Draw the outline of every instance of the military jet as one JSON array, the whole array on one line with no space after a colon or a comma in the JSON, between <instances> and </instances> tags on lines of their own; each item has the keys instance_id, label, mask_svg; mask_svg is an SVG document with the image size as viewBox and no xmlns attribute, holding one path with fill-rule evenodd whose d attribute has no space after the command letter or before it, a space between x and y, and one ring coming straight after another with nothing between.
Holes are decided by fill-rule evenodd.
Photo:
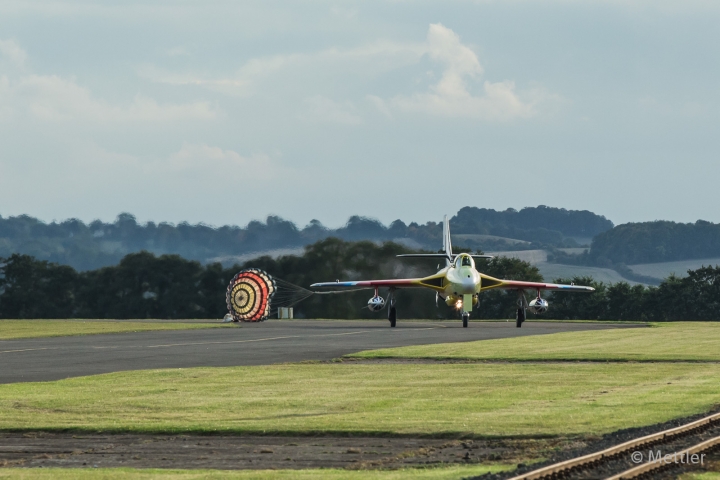
<instances>
[{"instance_id":1,"label":"military jet","mask_svg":"<svg viewBox=\"0 0 720 480\"><path fill-rule=\"evenodd\" d=\"M444 258L446 266L433 275L421 278L379 280L322 282L311 285L312 288L329 288L374 289L374 295L368 302L368 308L372 311L379 311L388 305L388 317L391 327L395 327L397 322L395 291L402 288L424 288L436 291L436 301L443 299L447 305L455 307L461 314L463 327L467 328L471 312L478 303L479 293L493 289L517 290L518 296L518 306L516 316L516 327L520 328L525 320L527 309L536 314L545 313L549 306L548 301L542 298L540 294L542 290L556 290L572 292L593 292L594 288L585 286L530 282L499 279L479 272L476 268L474 258L494 258L488 255L453 254L452 250L449 223L446 215L443 222L443 253L431 254L404 254L397 257ZM537 292L536 298L528 303L524 294L524 290L533 290ZM388 288L389 292L387 302L379 293L379 288Z\"/></svg>"}]
</instances>

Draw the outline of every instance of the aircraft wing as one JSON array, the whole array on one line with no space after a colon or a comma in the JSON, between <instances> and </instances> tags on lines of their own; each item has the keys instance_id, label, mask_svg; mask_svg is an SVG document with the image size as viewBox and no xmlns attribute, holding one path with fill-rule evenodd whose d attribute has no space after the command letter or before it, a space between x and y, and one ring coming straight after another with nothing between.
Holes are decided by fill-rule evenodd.
<instances>
[{"instance_id":1,"label":"aircraft wing","mask_svg":"<svg viewBox=\"0 0 720 480\"><path fill-rule=\"evenodd\" d=\"M557 284L548 283L530 282L518 281L502 280L502 283L496 286L495 288L510 289L529 289L552 290L575 292L592 292L596 290L593 287L573 285Z\"/></svg>"},{"instance_id":2,"label":"aircraft wing","mask_svg":"<svg viewBox=\"0 0 720 480\"><path fill-rule=\"evenodd\" d=\"M312 284L310 288L365 288L370 289L378 287L394 287L398 288L419 287L425 286L420 283L421 279L417 278L415 279L399 279L381 280L359 281L348 281L342 282L338 281L334 282L323 282Z\"/></svg>"}]
</instances>

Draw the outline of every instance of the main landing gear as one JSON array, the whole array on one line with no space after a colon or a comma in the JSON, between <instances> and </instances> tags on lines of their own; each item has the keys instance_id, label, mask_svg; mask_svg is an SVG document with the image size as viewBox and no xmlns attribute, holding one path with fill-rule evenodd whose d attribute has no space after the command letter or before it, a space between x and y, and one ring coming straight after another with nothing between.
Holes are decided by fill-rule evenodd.
<instances>
[{"instance_id":1,"label":"main landing gear","mask_svg":"<svg viewBox=\"0 0 720 480\"><path fill-rule=\"evenodd\" d=\"M394 294L394 289L391 288L389 293L388 300L388 319L390 323L390 327L392 328L396 327L396 319L397 321L396 313L396 309L395 304L396 302Z\"/></svg>"},{"instance_id":2,"label":"main landing gear","mask_svg":"<svg viewBox=\"0 0 720 480\"><path fill-rule=\"evenodd\" d=\"M522 290L518 290L518 300L517 302L518 306L516 314L516 328L521 328L522 324L526 319L526 314L527 302L525 298L524 294Z\"/></svg>"},{"instance_id":3,"label":"main landing gear","mask_svg":"<svg viewBox=\"0 0 720 480\"><path fill-rule=\"evenodd\" d=\"M517 309L516 316L516 326L517 328L521 328L523 322L525 321L526 317L526 311L524 308L520 307Z\"/></svg>"}]
</instances>

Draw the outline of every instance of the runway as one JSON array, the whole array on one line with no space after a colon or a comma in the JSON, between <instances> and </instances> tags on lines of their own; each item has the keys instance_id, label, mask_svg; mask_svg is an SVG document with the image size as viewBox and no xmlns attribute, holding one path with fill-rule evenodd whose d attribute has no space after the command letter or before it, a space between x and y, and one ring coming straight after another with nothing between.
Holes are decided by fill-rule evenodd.
<instances>
[{"instance_id":1,"label":"runway","mask_svg":"<svg viewBox=\"0 0 720 480\"><path fill-rule=\"evenodd\" d=\"M575 331L600 330L615 328L632 328L640 325L618 324L543 322L528 322L518 329L513 322L471 322L469 328L462 328L460 322L398 321L398 328L390 329L386 320L339 321L329 320L298 320L286 321L271 320L257 324L242 324L234 328L164 331L60 337L0 341L0 383L48 381L80 376L141 369L260 365L311 360L328 360L363 350L411 345L458 342Z\"/></svg>"}]
</instances>

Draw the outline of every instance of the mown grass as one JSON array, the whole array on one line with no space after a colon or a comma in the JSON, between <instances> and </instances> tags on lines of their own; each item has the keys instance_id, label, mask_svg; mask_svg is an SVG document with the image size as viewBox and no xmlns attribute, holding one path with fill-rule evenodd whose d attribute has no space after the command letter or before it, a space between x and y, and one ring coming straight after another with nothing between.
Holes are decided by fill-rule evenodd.
<instances>
[{"instance_id":1,"label":"mown grass","mask_svg":"<svg viewBox=\"0 0 720 480\"><path fill-rule=\"evenodd\" d=\"M716 480L720 479L720 472L714 472L692 472L684 474L677 478L681 480Z\"/></svg>"},{"instance_id":2,"label":"mown grass","mask_svg":"<svg viewBox=\"0 0 720 480\"><path fill-rule=\"evenodd\" d=\"M228 327L229 324L215 323L159 323L136 321L98 321L68 320L0 320L0 340L82 335L136 332L147 331L178 330Z\"/></svg>"},{"instance_id":3,"label":"mown grass","mask_svg":"<svg viewBox=\"0 0 720 480\"><path fill-rule=\"evenodd\" d=\"M659 364L588 363L532 364L408 364L388 365L339 363L159 370L123 372L40 383L0 384L0 430L56 430L189 433L330 434L461 436L531 436L601 434L628 427L647 425L706 411L720 400L720 364L663 363Z\"/></svg>"},{"instance_id":4,"label":"mown grass","mask_svg":"<svg viewBox=\"0 0 720 480\"><path fill-rule=\"evenodd\" d=\"M648 328L627 328L612 330L573 332L459 343L423 345L374 350L347 355L351 358L402 358L528 361L560 361L564 360L585 361L720 361L720 322L674 322L653 324Z\"/></svg>"},{"instance_id":5,"label":"mown grass","mask_svg":"<svg viewBox=\"0 0 720 480\"><path fill-rule=\"evenodd\" d=\"M275 470L183 470L112 468L58 468L36 469L6 468L0 470L0 478L27 479L40 479L117 480L129 478L143 480L162 480L167 479L190 480L229 480L302 479L365 480L433 479L441 480L461 478L512 469L515 466L499 465L472 465L468 466L453 466L433 468L411 468L395 470L351 470L329 469Z\"/></svg>"}]
</instances>

